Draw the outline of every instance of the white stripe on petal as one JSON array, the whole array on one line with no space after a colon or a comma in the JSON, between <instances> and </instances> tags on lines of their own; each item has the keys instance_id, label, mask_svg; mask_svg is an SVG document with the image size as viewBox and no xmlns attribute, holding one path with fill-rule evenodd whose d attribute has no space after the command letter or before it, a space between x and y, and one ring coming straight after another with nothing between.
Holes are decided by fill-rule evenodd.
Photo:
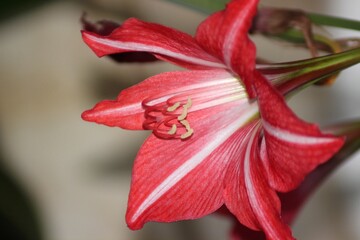
<instances>
[{"instance_id":1,"label":"white stripe on petal","mask_svg":"<svg viewBox=\"0 0 360 240\"><path fill-rule=\"evenodd\" d=\"M261 197L255 187L258 183L254 182L251 175L251 171L252 164L260 164L253 161L256 159L251 159L251 155L252 147L258 143L253 142L256 141L255 136L257 135L258 129L262 124L256 124L252 130L250 130L248 134L244 140L243 144L247 144L244 159L244 175L246 188L249 200L252 208L257 218L261 219L261 223L262 227L266 229L267 235L270 239L279 239L277 234L275 230L276 229L268 220L264 208L261 203Z\"/></svg>"},{"instance_id":2,"label":"white stripe on petal","mask_svg":"<svg viewBox=\"0 0 360 240\"><path fill-rule=\"evenodd\" d=\"M276 138L287 142L294 143L310 145L315 144L320 144L329 143L335 140L331 138L321 137L308 136L290 132L286 130L276 127L273 126L269 123L262 119L263 126L266 132Z\"/></svg>"},{"instance_id":3,"label":"white stripe on petal","mask_svg":"<svg viewBox=\"0 0 360 240\"><path fill-rule=\"evenodd\" d=\"M240 24L243 22L246 15L243 15L241 18L237 18L237 21L233 23L232 27L231 25L231 30L229 30L224 42L223 47L223 52L224 60L225 64L229 67L231 67L231 61L233 50L234 45L236 41L237 36L239 32L236 30L238 29Z\"/></svg>"},{"instance_id":4,"label":"white stripe on petal","mask_svg":"<svg viewBox=\"0 0 360 240\"><path fill-rule=\"evenodd\" d=\"M147 209L154 203L159 199L169 190L173 187L183 178L200 164L218 147L224 142L238 129L248 122L251 117L258 111L257 104L250 104L247 106L248 110L233 122L227 125L227 127L218 132L217 136L200 150L197 154L193 156L189 159L182 165L168 176L165 180L154 189L142 203L138 208L133 216L130 221L135 222L138 217Z\"/></svg>"},{"instance_id":5,"label":"white stripe on petal","mask_svg":"<svg viewBox=\"0 0 360 240\"><path fill-rule=\"evenodd\" d=\"M228 31L227 32L226 38L224 40L223 47L222 51L223 51L224 60L225 64L229 67L231 67L231 61L234 50L234 46L237 41L237 38L239 34L243 34L245 33L239 31L239 28L242 23L247 20L249 14L248 13L251 9L251 5L250 8L245 9L241 9L241 15L235 19L237 20L233 21L232 25Z\"/></svg>"},{"instance_id":6,"label":"white stripe on petal","mask_svg":"<svg viewBox=\"0 0 360 240\"><path fill-rule=\"evenodd\" d=\"M129 115L138 113L142 111L143 111L142 108L141 103L136 103L125 106L121 106L104 110L100 110L98 114L96 111L94 115L113 115L117 113L126 113L126 115Z\"/></svg>"},{"instance_id":7,"label":"white stripe on petal","mask_svg":"<svg viewBox=\"0 0 360 240\"><path fill-rule=\"evenodd\" d=\"M150 52L158 54L160 54L178 59L191 63L197 64L198 65L211 67L218 68L226 68L223 64L202 59L171 51L167 49L156 46L143 44L139 43L129 42L122 42L117 40L113 40L101 38L91 35L87 34L87 38L94 42L102 44L108 46L120 49L127 50L139 51Z\"/></svg>"}]
</instances>

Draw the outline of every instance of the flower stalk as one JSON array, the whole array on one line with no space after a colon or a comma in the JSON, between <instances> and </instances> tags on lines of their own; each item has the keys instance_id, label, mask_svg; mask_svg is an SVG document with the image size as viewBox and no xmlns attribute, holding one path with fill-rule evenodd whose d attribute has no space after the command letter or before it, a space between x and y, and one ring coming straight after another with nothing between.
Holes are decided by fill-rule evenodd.
<instances>
[{"instance_id":1,"label":"flower stalk","mask_svg":"<svg viewBox=\"0 0 360 240\"><path fill-rule=\"evenodd\" d=\"M334 74L336 74L340 71L356 64L360 62L360 48L354 49L335 54L304 60L285 63L263 64L257 65L257 69L270 80L271 80L276 87L283 95L292 94L321 80Z\"/></svg>"}]
</instances>

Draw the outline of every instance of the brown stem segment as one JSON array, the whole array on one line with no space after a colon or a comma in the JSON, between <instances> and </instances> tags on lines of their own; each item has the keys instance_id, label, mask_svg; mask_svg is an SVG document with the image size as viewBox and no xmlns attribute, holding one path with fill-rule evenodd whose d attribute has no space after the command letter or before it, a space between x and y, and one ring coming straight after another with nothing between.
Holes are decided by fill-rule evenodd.
<instances>
[{"instance_id":1,"label":"brown stem segment","mask_svg":"<svg viewBox=\"0 0 360 240\"><path fill-rule=\"evenodd\" d=\"M311 21L304 11L298 10L275 8L270 8L264 7L259 9L257 14L254 19L251 31L256 33L257 32L266 35L278 35L287 31L293 28L297 28L303 33L306 44L309 49L312 56L314 57L318 56L318 53L316 45L313 34L312 25Z\"/></svg>"}]
</instances>

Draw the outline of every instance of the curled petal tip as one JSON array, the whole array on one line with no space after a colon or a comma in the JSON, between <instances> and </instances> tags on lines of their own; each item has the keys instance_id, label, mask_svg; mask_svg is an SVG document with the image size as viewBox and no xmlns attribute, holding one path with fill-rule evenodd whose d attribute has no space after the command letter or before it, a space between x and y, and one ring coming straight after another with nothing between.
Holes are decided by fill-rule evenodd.
<instances>
[{"instance_id":1,"label":"curled petal tip","mask_svg":"<svg viewBox=\"0 0 360 240\"><path fill-rule=\"evenodd\" d=\"M86 121L91 121L89 122L93 121L92 110L87 110L85 111L81 114L81 118Z\"/></svg>"},{"instance_id":2,"label":"curled petal tip","mask_svg":"<svg viewBox=\"0 0 360 240\"><path fill-rule=\"evenodd\" d=\"M81 32L83 41L89 46L98 57L101 57L107 54L107 52L110 47L106 46L107 45L103 43L103 37L97 35L97 34L82 30Z\"/></svg>"},{"instance_id":3,"label":"curled petal tip","mask_svg":"<svg viewBox=\"0 0 360 240\"><path fill-rule=\"evenodd\" d=\"M90 122L99 123L97 124L102 124L110 126L113 126L111 125L106 122L110 121L100 115L97 111L93 109L90 109L85 111L81 114L81 118L86 121Z\"/></svg>"},{"instance_id":4,"label":"curled petal tip","mask_svg":"<svg viewBox=\"0 0 360 240\"><path fill-rule=\"evenodd\" d=\"M95 105L93 108L85 111L81 114L81 118L86 121L99 123L102 124L108 125L110 126L109 122L113 119L112 118L109 113L110 112L111 114L111 108L113 104L115 101L108 100L104 100Z\"/></svg>"},{"instance_id":5,"label":"curled petal tip","mask_svg":"<svg viewBox=\"0 0 360 240\"><path fill-rule=\"evenodd\" d=\"M128 210L125 220L126 220L126 223L129 229L134 230L138 230L142 229L145 223L146 222L142 221L141 217L136 219L133 218L135 218L134 214L130 213L132 212Z\"/></svg>"},{"instance_id":6,"label":"curled petal tip","mask_svg":"<svg viewBox=\"0 0 360 240\"><path fill-rule=\"evenodd\" d=\"M139 226L138 224L134 224L133 222L126 221L127 223L128 228L132 230L140 230L143 226L144 225Z\"/></svg>"}]
</instances>

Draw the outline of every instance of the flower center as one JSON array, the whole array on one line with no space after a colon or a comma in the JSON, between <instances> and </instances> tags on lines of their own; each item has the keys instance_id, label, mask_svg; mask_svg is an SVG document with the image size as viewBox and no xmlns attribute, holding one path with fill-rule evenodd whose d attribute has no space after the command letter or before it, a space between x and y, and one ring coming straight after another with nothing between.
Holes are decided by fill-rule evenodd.
<instances>
[{"instance_id":1,"label":"flower center","mask_svg":"<svg viewBox=\"0 0 360 240\"><path fill-rule=\"evenodd\" d=\"M144 110L144 115L145 119L143 125L144 129L152 130L157 137L164 139L176 139L187 140L194 134L194 130L191 126L191 120L193 125L200 126L202 123L197 122L196 116L201 116L193 113L203 110L224 105L236 101L248 102L247 94L239 79L227 75L222 78L211 79L210 77L214 78L214 73L205 81L201 81L180 87L155 94L150 96L142 101L142 106ZM189 112L191 114L189 119Z\"/></svg>"},{"instance_id":2,"label":"flower center","mask_svg":"<svg viewBox=\"0 0 360 240\"><path fill-rule=\"evenodd\" d=\"M159 103L152 105L151 100L147 100L142 103L145 109L145 117L146 119L143 125L145 129L153 130L153 133L158 137L166 139L180 139L184 140L192 136L194 131L190 126L190 124L186 118L187 118L189 108L192 106L192 100L188 97L186 101L179 101L171 104L169 100Z\"/></svg>"}]
</instances>

